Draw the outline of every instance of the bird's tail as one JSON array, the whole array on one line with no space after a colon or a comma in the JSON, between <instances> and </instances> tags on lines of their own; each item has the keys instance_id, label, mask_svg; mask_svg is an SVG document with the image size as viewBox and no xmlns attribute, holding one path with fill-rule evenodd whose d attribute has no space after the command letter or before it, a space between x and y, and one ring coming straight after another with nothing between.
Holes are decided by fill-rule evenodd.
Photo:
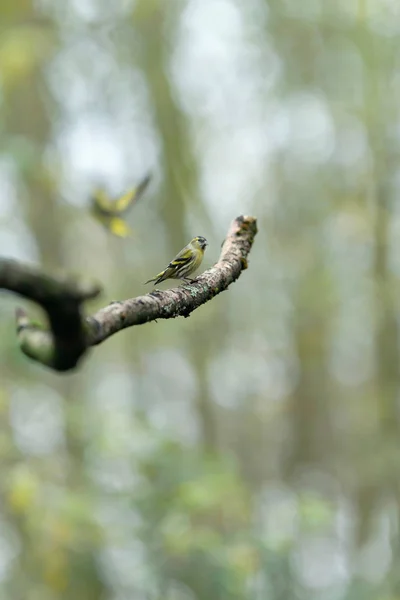
<instances>
[{"instance_id":1,"label":"bird's tail","mask_svg":"<svg viewBox=\"0 0 400 600\"><path fill-rule=\"evenodd\" d=\"M158 275L151 279L145 282L144 285L145 285L151 282L154 282L154 286L162 281L163 281L166 270L163 271L158 274Z\"/></svg>"}]
</instances>

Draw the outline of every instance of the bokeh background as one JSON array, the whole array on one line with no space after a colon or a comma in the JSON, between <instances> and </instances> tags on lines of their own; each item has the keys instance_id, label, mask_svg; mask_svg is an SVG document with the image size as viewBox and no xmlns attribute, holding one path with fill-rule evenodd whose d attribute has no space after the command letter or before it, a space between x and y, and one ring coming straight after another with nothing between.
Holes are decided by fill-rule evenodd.
<instances>
[{"instance_id":1,"label":"bokeh background","mask_svg":"<svg viewBox=\"0 0 400 600\"><path fill-rule=\"evenodd\" d=\"M88 313L111 301L145 293L143 282L155 273L195 234L210 240L204 265L213 265L230 222L240 214L256 215L260 226L248 267L235 285L187 318L154 323L124 331L93 350L74 374L58 375L26 359L17 348L13 313L18 304L42 318L37 308L5 292L0 297L0 595L3 600L392 600L400 599L400 415L399 411L400 141L400 3L392 0L0 0L0 254L43 266L45 270L79 273L103 282L103 297L87 306ZM135 231L133 239L112 238L88 213L88 200L95 185L119 195L151 170L152 186L127 218Z\"/></svg>"}]
</instances>

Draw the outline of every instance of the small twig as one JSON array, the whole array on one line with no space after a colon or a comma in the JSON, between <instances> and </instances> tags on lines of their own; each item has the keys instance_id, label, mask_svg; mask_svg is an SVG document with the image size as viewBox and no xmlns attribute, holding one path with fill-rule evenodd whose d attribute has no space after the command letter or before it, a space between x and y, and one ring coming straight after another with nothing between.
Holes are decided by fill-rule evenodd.
<instances>
[{"instance_id":1,"label":"small twig","mask_svg":"<svg viewBox=\"0 0 400 600\"><path fill-rule=\"evenodd\" d=\"M192 283L164 291L154 290L143 296L112 303L86 319L82 318L81 307L84 301L99 295L100 287L94 284L84 284L72 279L53 278L31 268L7 259L0 260L0 287L21 295L41 305L48 314L50 331L30 321L22 309L17 309L17 334L22 351L31 358L57 371L65 371L74 368L90 346L99 344L112 335L125 328L163 318L167 319L179 316L187 317L194 310L224 290L239 277L242 271L247 268L247 257L251 249L257 229L256 219L248 216L241 216L234 220L223 244L219 260L213 267L202 274Z\"/></svg>"}]
</instances>

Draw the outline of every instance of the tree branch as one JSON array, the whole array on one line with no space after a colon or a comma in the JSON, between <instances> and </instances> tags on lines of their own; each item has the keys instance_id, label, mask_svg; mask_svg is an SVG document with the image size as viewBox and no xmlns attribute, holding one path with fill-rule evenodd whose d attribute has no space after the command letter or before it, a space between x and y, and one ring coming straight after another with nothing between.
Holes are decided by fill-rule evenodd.
<instances>
[{"instance_id":1,"label":"tree branch","mask_svg":"<svg viewBox=\"0 0 400 600\"><path fill-rule=\"evenodd\" d=\"M42 273L33 267L21 264L16 261L8 259L0 259L0 287L32 300L41 306L47 314L51 333L40 325L30 320L23 309L18 308L16 314L18 339L22 350L26 355L58 371L73 369L87 348L87 338L85 322L81 314L81 307L84 301L94 298L100 293L101 289L98 284L81 281L70 276L54 277Z\"/></svg>"},{"instance_id":2,"label":"tree branch","mask_svg":"<svg viewBox=\"0 0 400 600\"><path fill-rule=\"evenodd\" d=\"M81 312L82 303L100 294L100 288L97 284L81 282L70 277L57 278L46 275L32 268L7 259L0 259L0 287L25 297L39 304L47 312L50 329L46 329L30 320L22 309L17 309L17 331L20 347L27 356L57 371L66 371L74 368L89 347L99 344L112 335L125 328L163 318L188 317L191 312L224 290L239 277L242 271L247 268L247 258L257 232L256 218L241 215L233 221L223 244L219 260L213 267L197 277L195 282L164 291L154 290L143 296L112 303L91 316L83 319Z\"/></svg>"}]
</instances>

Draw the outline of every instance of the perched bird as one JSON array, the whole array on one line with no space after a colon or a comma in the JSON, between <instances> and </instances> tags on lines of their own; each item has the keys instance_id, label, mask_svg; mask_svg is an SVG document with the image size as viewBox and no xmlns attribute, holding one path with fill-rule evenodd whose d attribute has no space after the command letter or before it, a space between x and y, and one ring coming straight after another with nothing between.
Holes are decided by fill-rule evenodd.
<instances>
[{"instance_id":1,"label":"perched bird","mask_svg":"<svg viewBox=\"0 0 400 600\"><path fill-rule=\"evenodd\" d=\"M180 279L191 282L188 276L196 270L200 265L203 259L205 250L208 244L207 240L203 236L194 237L189 244L185 246L169 264L165 269L153 278L145 282L145 284L152 282L156 285L159 283L168 279Z\"/></svg>"},{"instance_id":2,"label":"perched bird","mask_svg":"<svg viewBox=\"0 0 400 600\"><path fill-rule=\"evenodd\" d=\"M115 200L110 199L104 191L99 189L94 192L91 203L91 214L107 228L112 233L120 237L126 237L131 233L131 229L122 217L137 201L143 194L149 183L151 178L149 173L139 184L136 188L131 189L127 192Z\"/></svg>"}]
</instances>

